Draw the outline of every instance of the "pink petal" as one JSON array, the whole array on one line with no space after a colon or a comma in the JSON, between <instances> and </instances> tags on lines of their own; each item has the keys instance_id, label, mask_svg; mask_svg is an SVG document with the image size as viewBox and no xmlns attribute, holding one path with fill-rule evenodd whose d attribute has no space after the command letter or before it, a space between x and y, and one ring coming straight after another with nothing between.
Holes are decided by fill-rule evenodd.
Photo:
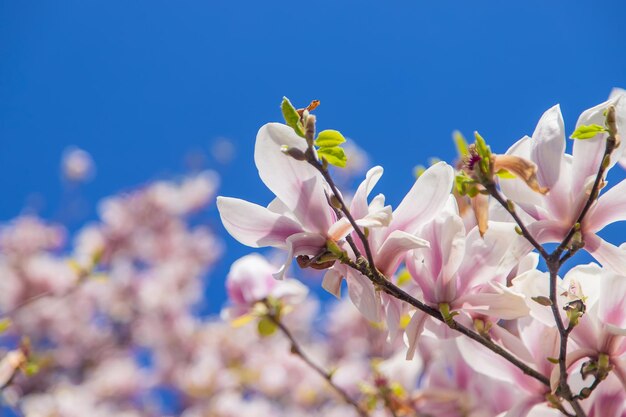
<instances>
[{"instance_id":1,"label":"pink petal","mask_svg":"<svg viewBox=\"0 0 626 417\"><path fill-rule=\"evenodd\" d=\"M454 305L460 305L463 310L470 313L479 314L506 320L511 320L527 316L530 311L526 304L523 296L515 293L503 286L497 286L493 286L494 291L489 293L485 292L461 295Z\"/></svg>"},{"instance_id":2,"label":"pink petal","mask_svg":"<svg viewBox=\"0 0 626 417\"><path fill-rule=\"evenodd\" d=\"M616 334L626 335L626 278L613 273L606 273L601 277L602 281L599 298L598 309L598 316L599 320L609 327L610 332Z\"/></svg>"},{"instance_id":3,"label":"pink petal","mask_svg":"<svg viewBox=\"0 0 626 417\"><path fill-rule=\"evenodd\" d=\"M343 276L340 272L332 268L325 273L322 283L322 286L325 290L339 299L341 298L341 285Z\"/></svg>"},{"instance_id":4,"label":"pink petal","mask_svg":"<svg viewBox=\"0 0 626 417\"><path fill-rule=\"evenodd\" d=\"M324 180L316 169L305 162L296 160L284 154L281 149L284 145L302 150L306 150L306 143L304 139L296 135L293 129L285 125L276 123L270 123L263 126L257 134L254 158L260 177L264 183L289 209L308 231L326 232L333 222L332 211L328 204L324 188Z\"/></svg>"},{"instance_id":5,"label":"pink petal","mask_svg":"<svg viewBox=\"0 0 626 417\"><path fill-rule=\"evenodd\" d=\"M393 219L389 228L388 234L395 230L400 230L410 233L415 233L419 227L425 224L433 218L446 204L451 191L454 178L454 173L452 167L443 162L439 162L426 170L416 181L411 189L393 213Z\"/></svg>"},{"instance_id":6,"label":"pink petal","mask_svg":"<svg viewBox=\"0 0 626 417\"><path fill-rule=\"evenodd\" d=\"M417 309L413 315L410 321L405 330L405 337L408 348L406 355L406 359L409 360L413 359L417 346L418 341L424 329L424 325L426 321L429 316L425 313Z\"/></svg>"},{"instance_id":7,"label":"pink petal","mask_svg":"<svg viewBox=\"0 0 626 417\"><path fill-rule=\"evenodd\" d=\"M325 249L326 245L326 237L316 233L302 232L290 236L286 241L287 249L288 253L285 264L274 274L274 278L281 280L283 279L286 272L294 257L301 255L306 255L311 257L315 256Z\"/></svg>"},{"instance_id":8,"label":"pink petal","mask_svg":"<svg viewBox=\"0 0 626 417\"><path fill-rule=\"evenodd\" d=\"M284 248L286 239L291 235L302 232L302 228L298 223L287 217L273 212L264 207L240 199L225 197L217 197L217 206L223 225L232 236L242 244L252 247L261 247L270 246Z\"/></svg>"},{"instance_id":9,"label":"pink petal","mask_svg":"<svg viewBox=\"0 0 626 417\"><path fill-rule=\"evenodd\" d=\"M540 184L551 189L559 178L561 164L557 162L561 161L565 148L565 143L564 124L559 105L556 105L543 114L533 134L532 139L534 141L531 154L531 159L538 167L537 177Z\"/></svg>"},{"instance_id":10,"label":"pink petal","mask_svg":"<svg viewBox=\"0 0 626 417\"><path fill-rule=\"evenodd\" d=\"M358 272L354 271L348 271L346 278L350 299L357 308L366 319L372 322L379 322L381 319L381 311L382 307L380 298L376 293L374 286L370 280Z\"/></svg>"},{"instance_id":11,"label":"pink petal","mask_svg":"<svg viewBox=\"0 0 626 417\"><path fill-rule=\"evenodd\" d=\"M425 248L429 247L429 242L410 234L399 230L395 230L389 235L375 255L376 267L388 277L394 274L398 267L401 260L409 250L420 248Z\"/></svg>"},{"instance_id":12,"label":"pink petal","mask_svg":"<svg viewBox=\"0 0 626 417\"><path fill-rule=\"evenodd\" d=\"M614 222L626 220L626 179L602 194L594 206L590 209L585 218L583 224L584 230L589 231L594 233L602 229L606 226Z\"/></svg>"},{"instance_id":13,"label":"pink petal","mask_svg":"<svg viewBox=\"0 0 626 417\"><path fill-rule=\"evenodd\" d=\"M488 232L481 238L476 227L467 236L465 257L459 271L459 276L463 278L459 284L459 291L490 281L503 281L520 259L530 252L531 247L525 239L517 234L512 223L500 222L490 222Z\"/></svg>"},{"instance_id":14,"label":"pink petal","mask_svg":"<svg viewBox=\"0 0 626 417\"><path fill-rule=\"evenodd\" d=\"M574 166L574 175L573 190L582 190L584 185L590 177L595 177L605 149L607 134L602 133L591 139L583 140L574 140L573 150ZM626 99L619 95L583 112L580 116L576 126L584 125L597 124L601 126L605 126L605 120L604 111L612 104L616 106L616 112L618 128L622 133L626 127ZM618 161L622 154L624 146L622 140L622 146L611 156L610 168Z\"/></svg>"},{"instance_id":15,"label":"pink petal","mask_svg":"<svg viewBox=\"0 0 626 417\"><path fill-rule=\"evenodd\" d=\"M584 234L585 250L591 254L603 266L621 275L626 275L626 250L617 247L605 241L595 234L589 233Z\"/></svg>"}]
</instances>

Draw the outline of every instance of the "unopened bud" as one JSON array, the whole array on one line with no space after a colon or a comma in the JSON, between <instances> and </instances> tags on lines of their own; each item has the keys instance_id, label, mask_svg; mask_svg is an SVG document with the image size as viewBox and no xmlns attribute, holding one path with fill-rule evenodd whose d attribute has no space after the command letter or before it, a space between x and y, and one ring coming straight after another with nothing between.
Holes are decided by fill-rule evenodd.
<instances>
[{"instance_id":1,"label":"unopened bud","mask_svg":"<svg viewBox=\"0 0 626 417\"><path fill-rule=\"evenodd\" d=\"M306 160L306 156L304 152L301 150L297 148L289 147L286 145L281 146L281 151L285 154L299 161L303 161Z\"/></svg>"},{"instance_id":2,"label":"unopened bud","mask_svg":"<svg viewBox=\"0 0 626 417\"><path fill-rule=\"evenodd\" d=\"M315 125L316 119L314 115L311 114L310 113L306 119L305 132L305 137L309 146L313 146L315 135Z\"/></svg>"},{"instance_id":3,"label":"unopened bud","mask_svg":"<svg viewBox=\"0 0 626 417\"><path fill-rule=\"evenodd\" d=\"M516 224L515 229L516 233L521 236L523 235L523 233L522 229L518 226Z\"/></svg>"},{"instance_id":4,"label":"unopened bud","mask_svg":"<svg viewBox=\"0 0 626 417\"><path fill-rule=\"evenodd\" d=\"M534 297L531 297L531 299L541 305L546 306L551 306L552 304L551 300L547 297L543 296L538 296Z\"/></svg>"},{"instance_id":5,"label":"unopened bud","mask_svg":"<svg viewBox=\"0 0 626 417\"><path fill-rule=\"evenodd\" d=\"M342 209L342 205L340 201L335 195L331 195L329 200L332 207L333 207L336 209L340 210Z\"/></svg>"},{"instance_id":6,"label":"unopened bud","mask_svg":"<svg viewBox=\"0 0 626 417\"><path fill-rule=\"evenodd\" d=\"M507 208L511 213L515 212L515 206L512 200L507 200Z\"/></svg>"}]
</instances>

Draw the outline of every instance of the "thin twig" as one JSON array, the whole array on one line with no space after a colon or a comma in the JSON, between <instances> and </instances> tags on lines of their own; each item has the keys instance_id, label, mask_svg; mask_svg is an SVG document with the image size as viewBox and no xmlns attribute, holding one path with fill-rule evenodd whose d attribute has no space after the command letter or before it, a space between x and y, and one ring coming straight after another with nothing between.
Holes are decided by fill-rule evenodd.
<instances>
[{"instance_id":1,"label":"thin twig","mask_svg":"<svg viewBox=\"0 0 626 417\"><path fill-rule=\"evenodd\" d=\"M350 397L347 392L333 382L331 373L327 371L315 363L303 350L291 332L275 314L268 314L267 317L275 324L291 343L291 352L301 358L304 363L305 363L320 376L325 379L330 386L341 396L344 401L353 407L361 417L369 417L369 415L355 400Z\"/></svg>"}]
</instances>

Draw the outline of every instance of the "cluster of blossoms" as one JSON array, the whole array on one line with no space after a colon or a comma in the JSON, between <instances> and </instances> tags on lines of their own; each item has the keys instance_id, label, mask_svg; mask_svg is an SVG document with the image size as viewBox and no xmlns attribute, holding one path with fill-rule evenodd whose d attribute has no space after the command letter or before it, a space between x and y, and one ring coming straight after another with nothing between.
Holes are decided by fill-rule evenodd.
<instances>
[{"instance_id":1,"label":"cluster of blossoms","mask_svg":"<svg viewBox=\"0 0 626 417\"><path fill-rule=\"evenodd\" d=\"M384 170L372 167L350 197L337 186L358 172L365 158L352 156L355 148L336 130L316 132L315 103L298 111L285 99L281 107L287 124L269 123L258 132L254 158L262 180L277 197L266 207L234 198L218 197L217 204L225 229L241 243L255 248L270 247L288 252L277 265L260 254L250 254L234 262L225 281L229 300L219 318L201 316L206 280L223 253L223 244L213 231L193 216L213 201L219 179L214 172L203 172L175 182L163 181L102 201L99 221L80 229L70 242L68 230L29 215L0 226L0 382L2 415L33 417L150 417L179 415L185 417L337 416L346 417L626 417L626 247L613 245L597 235L606 225L626 219L626 181L609 187L606 174L617 162L626 167L619 135L626 130L626 94L617 89L607 101L582 113L574 131L572 154L566 153L565 128L558 105L544 113L532 137L524 137L503 154L493 153L479 134L472 145L456 134L460 161L453 166L440 161L422 172L398 206L388 205L383 194L371 195ZM95 172L90 155L75 149L66 155L62 168L67 181L84 182ZM338 299L320 304L299 279L306 271L320 276L319 285ZM590 253L597 262L561 269L580 250ZM342 169L331 173L330 164Z\"/></svg>"},{"instance_id":2,"label":"cluster of blossoms","mask_svg":"<svg viewBox=\"0 0 626 417\"><path fill-rule=\"evenodd\" d=\"M316 133L315 103L298 111L285 99L281 107L287 124L271 123L262 127L257 135L254 156L261 180L277 197L266 207L235 198L218 197L217 204L224 227L238 241L253 248L270 247L286 250L286 260L280 268L261 266L259 257L238 261L227 283L232 304L225 315L235 322L256 319L259 333L265 336L279 330L290 333L280 322L300 300L299 284L285 278L294 257L299 267L325 271L321 286L339 298L344 280L349 298L368 323L384 331L390 348L410 361L393 376L399 377L417 361L416 371L398 391L390 388L386 377L374 384L382 402L372 402L367 386L354 394L341 386L338 374L321 372L328 382L358 414L437 416L626 416L626 249L603 240L597 233L609 224L626 219L626 180L609 188L605 175L622 157L624 147L619 135L626 130L626 92L616 89L608 100L582 113L574 130L572 154L566 153L566 133L559 105L545 111L531 137L522 138L502 154L493 153L479 133L471 146L459 135L457 140L461 161L454 167L440 161L424 171L394 210L381 194L369 198L384 169L372 167L349 201L340 193L328 166L345 167L344 137L334 129ZM581 249L592 255L598 263L574 266L561 278L561 267ZM537 269L541 258L548 271ZM550 252L545 244L556 243ZM270 271L278 281L269 280Z\"/></svg>"}]
</instances>

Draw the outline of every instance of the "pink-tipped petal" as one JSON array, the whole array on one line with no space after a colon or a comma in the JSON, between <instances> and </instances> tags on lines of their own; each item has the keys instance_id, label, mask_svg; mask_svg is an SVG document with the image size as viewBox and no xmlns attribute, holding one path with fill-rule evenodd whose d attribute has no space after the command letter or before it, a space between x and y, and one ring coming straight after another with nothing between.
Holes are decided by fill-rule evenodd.
<instances>
[{"instance_id":1,"label":"pink-tipped petal","mask_svg":"<svg viewBox=\"0 0 626 417\"><path fill-rule=\"evenodd\" d=\"M602 229L606 226L612 223L626 220L626 179L619 183L600 196L597 202L588 212L584 220L584 229L594 233Z\"/></svg>"},{"instance_id":2,"label":"pink-tipped petal","mask_svg":"<svg viewBox=\"0 0 626 417\"><path fill-rule=\"evenodd\" d=\"M399 230L395 230L389 235L375 255L376 263L376 267L387 276L393 275L397 269L401 260L409 250L429 247L429 242L413 235Z\"/></svg>"},{"instance_id":3,"label":"pink-tipped petal","mask_svg":"<svg viewBox=\"0 0 626 417\"><path fill-rule=\"evenodd\" d=\"M389 228L389 234L394 230L400 230L410 233L416 232L419 227L424 225L429 221L434 218L437 214L446 204L451 191L454 178L454 173L452 167L443 162L439 162L426 170L416 181L411 189L393 213L393 219Z\"/></svg>"},{"instance_id":4,"label":"pink-tipped petal","mask_svg":"<svg viewBox=\"0 0 626 417\"><path fill-rule=\"evenodd\" d=\"M299 161L284 154L281 150L283 146L305 150L307 145L304 139L296 135L294 131L288 126L276 123L270 123L263 126L258 132L256 141L254 158L261 179L264 183L294 214L297 219L310 231L326 232L333 222L330 206L328 204L324 188L324 180L316 169L304 161Z\"/></svg>"},{"instance_id":5,"label":"pink-tipped petal","mask_svg":"<svg viewBox=\"0 0 626 417\"><path fill-rule=\"evenodd\" d=\"M225 197L217 197L217 206L223 224L230 235L243 244L254 248L269 246L284 248L288 237L297 233L302 232L302 228L298 223L287 217L273 212L264 207L240 199Z\"/></svg>"},{"instance_id":6,"label":"pink-tipped petal","mask_svg":"<svg viewBox=\"0 0 626 417\"><path fill-rule=\"evenodd\" d=\"M597 261L605 267L621 275L626 275L626 250L617 247L607 242L595 234L589 233L584 235L585 246L585 250L591 254Z\"/></svg>"}]
</instances>

